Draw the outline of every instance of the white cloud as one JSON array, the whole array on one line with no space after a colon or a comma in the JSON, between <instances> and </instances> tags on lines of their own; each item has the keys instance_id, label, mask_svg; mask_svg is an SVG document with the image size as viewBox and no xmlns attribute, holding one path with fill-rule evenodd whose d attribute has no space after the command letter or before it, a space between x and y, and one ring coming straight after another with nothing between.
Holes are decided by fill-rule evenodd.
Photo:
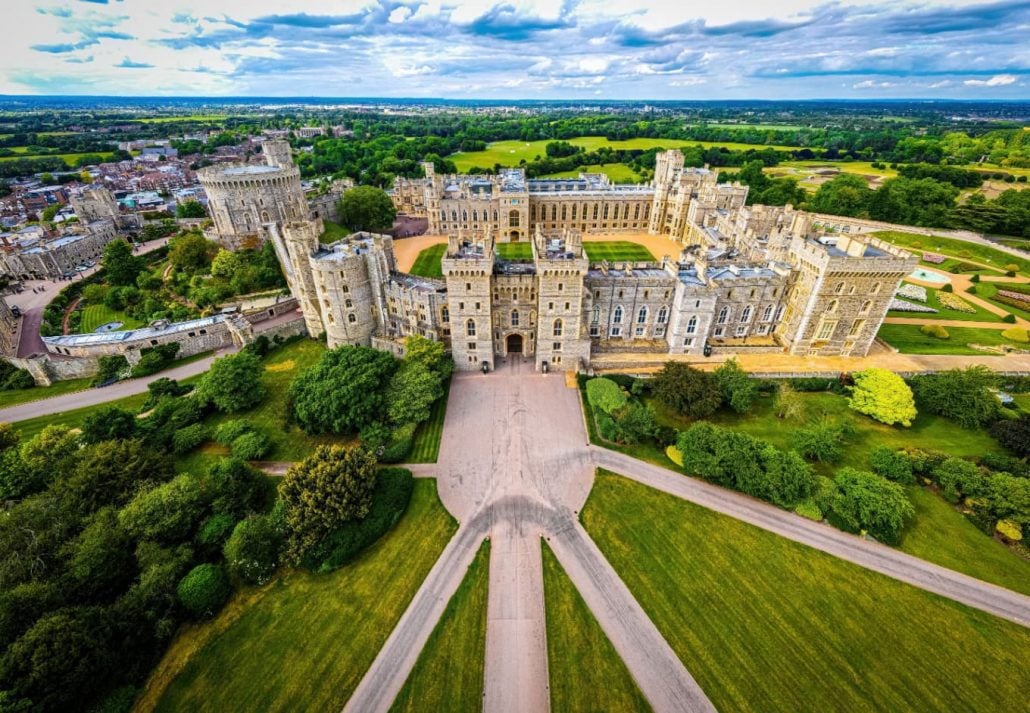
<instances>
[{"instance_id":1,"label":"white cloud","mask_svg":"<svg viewBox=\"0 0 1030 713\"><path fill-rule=\"evenodd\" d=\"M670 81L668 86L675 87L686 87L702 85L707 83L707 79L700 77L695 77L687 77Z\"/></svg>"},{"instance_id":2,"label":"white cloud","mask_svg":"<svg viewBox=\"0 0 1030 713\"><path fill-rule=\"evenodd\" d=\"M402 23L412 16L412 9L404 5L393 10L390 14L388 19L389 23L398 24Z\"/></svg>"},{"instance_id":3,"label":"white cloud","mask_svg":"<svg viewBox=\"0 0 1030 713\"><path fill-rule=\"evenodd\" d=\"M962 82L967 86L977 86L994 87L1010 85L1016 82L1017 78L1013 75L1009 74L998 74L986 80L969 79Z\"/></svg>"},{"instance_id":4,"label":"white cloud","mask_svg":"<svg viewBox=\"0 0 1030 713\"><path fill-rule=\"evenodd\" d=\"M885 81L877 82L873 80L866 80L853 84L852 87L856 89L887 88L893 87L897 85L893 82Z\"/></svg>"}]
</instances>

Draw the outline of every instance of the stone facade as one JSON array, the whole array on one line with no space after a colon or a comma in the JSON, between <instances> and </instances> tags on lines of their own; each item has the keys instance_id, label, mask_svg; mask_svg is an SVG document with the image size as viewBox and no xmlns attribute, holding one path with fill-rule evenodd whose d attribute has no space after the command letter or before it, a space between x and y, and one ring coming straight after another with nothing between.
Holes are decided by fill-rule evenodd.
<instances>
[{"instance_id":1,"label":"stone facade","mask_svg":"<svg viewBox=\"0 0 1030 713\"><path fill-rule=\"evenodd\" d=\"M17 343L15 339L18 327L18 319L13 313L10 307L4 298L0 296L0 355L9 355L14 354L17 350Z\"/></svg>"},{"instance_id":2,"label":"stone facade","mask_svg":"<svg viewBox=\"0 0 1030 713\"><path fill-rule=\"evenodd\" d=\"M19 279L54 279L75 274L77 267L90 265L102 258L103 248L118 236L117 225L110 219L101 219L79 226L77 233L70 232L55 238L42 238L27 240L14 245L5 245L0 248L0 273Z\"/></svg>"}]
</instances>

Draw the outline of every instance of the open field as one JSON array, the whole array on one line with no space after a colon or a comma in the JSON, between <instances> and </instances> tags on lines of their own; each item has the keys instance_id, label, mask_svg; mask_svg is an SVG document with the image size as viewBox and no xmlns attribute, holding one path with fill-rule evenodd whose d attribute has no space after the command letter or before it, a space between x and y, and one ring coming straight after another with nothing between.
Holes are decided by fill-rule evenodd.
<instances>
[{"instance_id":1,"label":"open field","mask_svg":"<svg viewBox=\"0 0 1030 713\"><path fill-rule=\"evenodd\" d=\"M958 327L946 327L949 338L941 339L921 333L919 325L883 324L878 333L879 337L903 353L913 354L974 355L985 353L967 346L973 344L988 346L1008 345L1016 347L1023 346L1002 336L1002 330Z\"/></svg>"},{"instance_id":2,"label":"open field","mask_svg":"<svg viewBox=\"0 0 1030 713\"><path fill-rule=\"evenodd\" d=\"M872 234L876 237L899 246L917 251L935 252L958 258L968 258L995 267L1002 272L1007 264L1016 264L1021 274L1030 278L1030 259L1008 254L991 247L952 238L937 236L929 236L893 231L881 231Z\"/></svg>"},{"instance_id":3,"label":"open field","mask_svg":"<svg viewBox=\"0 0 1030 713\"><path fill-rule=\"evenodd\" d=\"M906 490L916 509L916 515L904 536L900 549L921 558L1030 596L1030 561L1020 558L1001 543L982 532L939 495L925 487L911 486Z\"/></svg>"},{"instance_id":4,"label":"open field","mask_svg":"<svg viewBox=\"0 0 1030 713\"><path fill-rule=\"evenodd\" d=\"M794 131L804 129L809 127L795 124L759 123L755 124L714 122L708 122L705 124L692 124L692 126L703 126L742 130L746 129L772 131Z\"/></svg>"},{"instance_id":5,"label":"open field","mask_svg":"<svg viewBox=\"0 0 1030 713\"><path fill-rule=\"evenodd\" d=\"M390 710L394 713L429 711L479 711L482 705L484 678L484 662L487 614L488 571L490 546L489 540L484 540L458 589L455 593L429 638L410 675Z\"/></svg>"},{"instance_id":6,"label":"open field","mask_svg":"<svg viewBox=\"0 0 1030 713\"><path fill-rule=\"evenodd\" d=\"M592 164L584 167L586 173L602 173L606 174L612 183L621 184L631 184L640 182L641 178L632 168L623 163L611 163L607 164ZM580 172L578 169L541 176L541 178L577 178Z\"/></svg>"},{"instance_id":7,"label":"open field","mask_svg":"<svg viewBox=\"0 0 1030 713\"><path fill-rule=\"evenodd\" d=\"M157 117L135 118L131 119L130 122L151 123L195 122L208 121L223 121L229 117L223 114L196 114L193 115Z\"/></svg>"},{"instance_id":8,"label":"open field","mask_svg":"<svg viewBox=\"0 0 1030 713\"><path fill-rule=\"evenodd\" d=\"M923 591L622 478L601 471L581 516L585 527L718 710L937 711L1022 709L1030 682L1030 670L1023 664L1030 653L1030 630Z\"/></svg>"},{"instance_id":9,"label":"open field","mask_svg":"<svg viewBox=\"0 0 1030 713\"><path fill-rule=\"evenodd\" d=\"M892 317L926 319L928 323L940 320L956 320L982 322L996 322L1001 323L1001 317L967 300L962 300L976 311L971 313L946 308L941 304L937 294L938 290L934 288L926 287L927 301L922 303L911 300L901 300L937 309L937 313L928 313L897 311L888 311L887 316ZM964 296L960 293L952 293L960 299Z\"/></svg>"},{"instance_id":10,"label":"open field","mask_svg":"<svg viewBox=\"0 0 1030 713\"><path fill-rule=\"evenodd\" d=\"M429 420L419 425L416 431L409 462L414 463L435 463L438 457L450 388L450 380L445 383L443 396L434 403L432 407Z\"/></svg>"},{"instance_id":11,"label":"open field","mask_svg":"<svg viewBox=\"0 0 1030 713\"><path fill-rule=\"evenodd\" d=\"M144 323L139 320L131 318L127 313L121 310L114 310L103 304L96 304L82 307L82 316L78 333L84 334L92 332L101 326L110 322L123 322L117 331L129 330L144 326Z\"/></svg>"},{"instance_id":12,"label":"open field","mask_svg":"<svg viewBox=\"0 0 1030 713\"><path fill-rule=\"evenodd\" d=\"M212 622L184 627L153 674L137 710L180 711L294 711L302 701L304 710L337 711L343 707L457 527L438 501L433 480L416 480L408 511L395 528L353 562L329 574L320 575L289 570L262 588L241 590Z\"/></svg>"},{"instance_id":13,"label":"open field","mask_svg":"<svg viewBox=\"0 0 1030 713\"><path fill-rule=\"evenodd\" d=\"M651 710L625 665L549 547L542 542L546 619L546 631L550 685L551 710L556 712L601 710L625 712Z\"/></svg>"},{"instance_id":14,"label":"open field","mask_svg":"<svg viewBox=\"0 0 1030 713\"><path fill-rule=\"evenodd\" d=\"M92 378L87 377L56 382L49 386L37 386L30 388L5 391L0 391L0 408L6 407L61 395L89 388Z\"/></svg>"},{"instance_id":15,"label":"open field","mask_svg":"<svg viewBox=\"0 0 1030 713\"><path fill-rule=\"evenodd\" d=\"M458 172L466 172L471 168L492 168L496 163L505 166L518 166L521 161L531 162L538 157L546 157L545 146L553 140L544 140L529 142L513 140L507 141L491 142L485 150L473 152L459 152L446 157L455 162ZM770 148L785 151L795 150L801 147L737 143L733 142L710 142L670 139L639 138L616 141L611 141L604 137L578 137L567 140L572 144L583 148L588 151L593 151L605 146L617 150L646 150L654 148L680 148L684 146L722 147L732 150L763 149Z\"/></svg>"},{"instance_id":16,"label":"open field","mask_svg":"<svg viewBox=\"0 0 1030 713\"><path fill-rule=\"evenodd\" d=\"M610 262L653 262L657 259L647 248L634 242L622 241L584 241L583 246L588 258L592 261L606 260Z\"/></svg>"},{"instance_id":17,"label":"open field","mask_svg":"<svg viewBox=\"0 0 1030 713\"><path fill-rule=\"evenodd\" d=\"M441 263L442 259L446 253L448 245L444 243L430 246L421 251L415 261L409 273L417 276L433 278L443 278Z\"/></svg>"},{"instance_id":18,"label":"open field","mask_svg":"<svg viewBox=\"0 0 1030 713\"><path fill-rule=\"evenodd\" d=\"M97 151L99 152L77 153L51 154L37 154L19 153L14 156L0 157L0 162L24 159L55 158L61 158L68 167L74 167L78 159L84 156L97 155L101 156L105 161L113 156L112 152Z\"/></svg>"}]
</instances>

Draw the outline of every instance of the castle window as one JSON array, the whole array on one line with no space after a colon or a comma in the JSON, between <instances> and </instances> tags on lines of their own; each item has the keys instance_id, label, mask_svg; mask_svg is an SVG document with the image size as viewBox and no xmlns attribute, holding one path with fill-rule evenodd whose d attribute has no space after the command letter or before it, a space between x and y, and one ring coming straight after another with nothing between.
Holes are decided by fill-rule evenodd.
<instances>
[{"instance_id":1,"label":"castle window","mask_svg":"<svg viewBox=\"0 0 1030 713\"><path fill-rule=\"evenodd\" d=\"M478 212L477 210L473 210L473 221L474 223L478 223Z\"/></svg>"},{"instance_id":2,"label":"castle window","mask_svg":"<svg viewBox=\"0 0 1030 713\"><path fill-rule=\"evenodd\" d=\"M775 321L780 321L783 317L785 309L785 306L781 304L777 309L776 315L775 317Z\"/></svg>"},{"instance_id":3,"label":"castle window","mask_svg":"<svg viewBox=\"0 0 1030 713\"><path fill-rule=\"evenodd\" d=\"M843 282L840 282L835 286L834 291L835 294L842 294L845 286Z\"/></svg>"},{"instance_id":4,"label":"castle window","mask_svg":"<svg viewBox=\"0 0 1030 713\"><path fill-rule=\"evenodd\" d=\"M720 311L717 320L717 324L725 324L727 320L728 316L728 307L723 307Z\"/></svg>"},{"instance_id":5,"label":"castle window","mask_svg":"<svg viewBox=\"0 0 1030 713\"><path fill-rule=\"evenodd\" d=\"M763 312L762 321L767 322L771 319L773 311L773 305L767 305Z\"/></svg>"},{"instance_id":6,"label":"castle window","mask_svg":"<svg viewBox=\"0 0 1030 713\"><path fill-rule=\"evenodd\" d=\"M606 202L604 205L603 212L603 220L607 220L609 216L609 206Z\"/></svg>"},{"instance_id":7,"label":"castle window","mask_svg":"<svg viewBox=\"0 0 1030 713\"><path fill-rule=\"evenodd\" d=\"M345 302L345 307L347 308L351 308L353 307L353 303L351 299L346 299Z\"/></svg>"},{"instance_id":8,"label":"castle window","mask_svg":"<svg viewBox=\"0 0 1030 713\"><path fill-rule=\"evenodd\" d=\"M563 328L563 323L561 319L555 319L553 323L553 336L557 337L562 336Z\"/></svg>"},{"instance_id":9,"label":"castle window","mask_svg":"<svg viewBox=\"0 0 1030 713\"><path fill-rule=\"evenodd\" d=\"M562 343L560 342L554 342L552 345L552 351L561 351L562 347Z\"/></svg>"},{"instance_id":10,"label":"castle window","mask_svg":"<svg viewBox=\"0 0 1030 713\"><path fill-rule=\"evenodd\" d=\"M341 288L341 292L345 294L349 292L349 290L348 286L344 285Z\"/></svg>"},{"instance_id":11,"label":"castle window","mask_svg":"<svg viewBox=\"0 0 1030 713\"><path fill-rule=\"evenodd\" d=\"M595 306L592 311L592 323L596 324L599 320L600 314L600 308Z\"/></svg>"},{"instance_id":12,"label":"castle window","mask_svg":"<svg viewBox=\"0 0 1030 713\"><path fill-rule=\"evenodd\" d=\"M556 205L552 205L551 210L551 221L556 221L557 219L557 207Z\"/></svg>"},{"instance_id":13,"label":"castle window","mask_svg":"<svg viewBox=\"0 0 1030 713\"><path fill-rule=\"evenodd\" d=\"M699 300L695 300L695 309L697 309L701 307L701 300L697 299Z\"/></svg>"},{"instance_id":14,"label":"castle window","mask_svg":"<svg viewBox=\"0 0 1030 713\"><path fill-rule=\"evenodd\" d=\"M563 204L561 207L561 220L564 221L567 219L567 207Z\"/></svg>"},{"instance_id":15,"label":"castle window","mask_svg":"<svg viewBox=\"0 0 1030 713\"><path fill-rule=\"evenodd\" d=\"M621 305L615 308L613 315L613 323L617 324L621 324L623 315L623 309Z\"/></svg>"},{"instance_id":16,"label":"castle window","mask_svg":"<svg viewBox=\"0 0 1030 713\"><path fill-rule=\"evenodd\" d=\"M642 326L637 326L635 329L635 336L639 337L644 335L645 329L645 327L641 325Z\"/></svg>"},{"instance_id":17,"label":"castle window","mask_svg":"<svg viewBox=\"0 0 1030 713\"><path fill-rule=\"evenodd\" d=\"M741 314L740 321L742 323L747 323L750 319L752 312L752 307L749 305L744 308Z\"/></svg>"},{"instance_id":18,"label":"castle window","mask_svg":"<svg viewBox=\"0 0 1030 713\"><path fill-rule=\"evenodd\" d=\"M577 210L578 204L574 204L572 205L571 214L571 220L574 221L577 219Z\"/></svg>"},{"instance_id":19,"label":"castle window","mask_svg":"<svg viewBox=\"0 0 1030 713\"><path fill-rule=\"evenodd\" d=\"M466 291L471 291L472 286L471 283L466 283L466 288L465 286Z\"/></svg>"},{"instance_id":20,"label":"castle window","mask_svg":"<svg viewBox=\"0 0 1030 713\"><path fill-rule=\"evenodd\" d=\"M351 323L356 323L357 320L355 315L353 313L348 315L348 322Z\"/></svg>"},{"instance_id":21,"label":"castle window","mask_svg":"<svg viewBox=\"0 0 1030 713\"><path fill-rule=\"evenodd\" d=\"M474 320L470 319L466 322L466 332L467 336L472 337L476 335L476 325Z\"/></svg>"},{"instance_id":22,"label":"castle window","mask_svg":"<svg viewBox=\"0 0 1030 713\"><path fill-rule=\"evenodd\" d=\"M857 336L861 332L863 327L864 327L865 321L864 319L856 319L853 323L849 331L848 336L853 337Z\"/></svg>"},{"instance_id":23,"label":"castle window","mask_svg":"<svg viewBox=\"0 0 1030 713\"><path fill-rule=\"evenodd\" d=\"M635 221L639 219L640 209L640 205L639 203L635 205L634 214L634 219Z\"/></svg>"},{"instance_id":24,"label":"castle window","mask_svg":"<svg viewBox=\"0 0 1030 713\"><path fill-rule=\"evenodd\" d=\"M571 306L571 303L569 302L565 302L564 305L564 309L567 311L569 311Z\"/></svg>"},{"instance_id":25,"label":"castle window","mask_svg":"<svg viewBox=\"0 0 1030 713\"><path fill-rule=\"evenodd\" d=\"M530 208L530 217L531 221L536 221L536 205L531 205Z\"/></svg>"},{"instance_id":26,"label":"castle window","mask_svg":"<svg viewBox=\"0 0 1030 713\"><path fill-rule=\"evenodd\" d=\"M685 347L689 347L693 346L694 339L692 338L685 338L684 341L684 345Z\"/></svg>"},{"instance_id":27,"label":"castle window","mask_svg":"<svg viewBox=\"0 0 1030 713\"><path fill-rule=\"evenodd\" d=\"M558 283L557 288L558 291L563 291L563 283Z\"/></svg>"},{"instance_id":28,"label":"castle window","mask_svg":"<svg viewBox=\"0 0 1030 713\"><path fill-rule=\"evenodd\" d=\"M511 326L515 327L519 326L519 314L518 310L513 310L511 313Z\"/></svg>"},{"instance_id":29,"label":"castle window","mask_svg":"<svg viewBox=\"0 0 1030 713\"><path fill-rule=\"evenodd\" d=\"M493 220L495 223L498 222L498 212L499 211L495 210L493 212Z\"/></svg>"},{"instance_id":30,"label":"castle window","mask_svg":"<svg viewBox=\"0 0 1030 713\"><path fill-rule=\"evenodd\" d=\"M513 302L518 302L518 294L517 290L513 290L511 298Z\"/></svg>"},{"instance_id":31,"label":"castle window","mask_svg":"<svg viewBox=\"0 0 1030 713\"><path fill-rule=\"evenodd\" d=\"M873 285L871 291L870 289L870 294L875 294L879 293L881 287L881 283L878 282Z\"/></svg>"},{"instance_id":32,"label":"castle window","mask_svg":"<svg viewBox=\"0 0 1030 713\"><path fill-rule=\"evenodd\" d=\"M646 322L648 314L648 310L646 306L640 308L638 312L637 319L637 324L642 324Z\"/></svg>"},{"instance_id":33,"label":"castle window","mask_svg":"<svg viewBox=\"0 0 1030 713\"><path fill-rule=\"evenodd\" d=\"M469 351L476 351L477 347L477 345L475 342L471 342L467 344L467 347Z\"/></svg>"},{"instance_id":34,"label":"castle window","mask_svg":"<svg viewBox=\"0 0 1030 713\"><path fill-rule=\"evenodd\" d=\"M649 299L649 290L645 290L644 293L644 300Z\"/></svg>"},{"instance_id":35,"label":"castle window","mask_svg":"<svg viewBox=\"0 0 1030 713\"><path fill-rule=\"evenodd\" d=\"M839 300L834 299L828 304L827 312L833 313L837 311L839 304Z\"/></svg>"},{"instance_id":36,"label":"castle window","mask_svg":"<svg viewBox=\"0 0 1030 713\"><path fill-rule=\"evenodd\" d=\"M597 220L598 218L599 208L598 204L594 204L593 209L593 220Z\"/></svg>"},{"instance_id":37,"label":"castle window","mask_svg":"<svg viewBox=\"0 0 1030 713\"><path fill-rule=\"evenodd\" d=\"M617 326L615 326L611 328L610 335L612 337L617 337L621 336L621 327Z\"/></svg>"},{"instance_id":38,"label":"castle window","mask_svg":"<svg viewBox=\"0 0 1030 713\"><path fill-rule=\"evenodd\" d=\"M451 213L451 221L456 223L457 219L457 214L456 210L452 210Z\"/></svg>"},{"instance_id":39,"label":"castle window","mask_svg":"<svg viewBox=\"0 0 1030 713\"><path fill-rule=\"evenodd\" d=\"M518 210L511 210L509 213L509 227L519 227L520 223Z\"/></svg>"},{"instance_id":40,"label":"castle window","mask_svg":"<svg viewBox=\"0 0 1030 713\"><path fill-rule=\"evenodd\" d=\"M832 321L826 321L821 324L816 336L816 339L821 340L829 339L832 335L835 328L838 322L830 320Z\"/></svg>"},{"instance_id":41,"label":"castle window","mask_svg":"<svg viewBox=\"0 0 1030 713\"><path fill-rule=\"evenodd\" d=\"M687 323L686 330L686 334L692 334L696 333L697 328L698 320L696 316L691 316Z\"/></svg>"},{"instance_id":42,"label":"castle window","mask_svg":"<svg viewBox=\"0 0 1030 713\"><path fill-rule=\"evenodd\" d=\"M864 314L869 312L872 306L872 302L868 300L863 303L860 311Z\"/></svg>"},{"instance_id":43,"label":"castle window","mask_svg":"<svg viewBox=\"0 0 1030 713\"><path fill-rule=\"evenodd\" d=\"M594 294L594 298L595 300L599 300L601 295L600 290L595 290Z\"/></svg>"},{"instance_id":44,"label":"castle window","mask_svg":"<svg viewBox=\"0 0 1030 713\"><path fill-rule=\"evenodd\" d=\"M594 324L590 326L589 333L590 337L594 338L599 336L599 329L598 325Z\"/></svg>"},{"instance_id":45,"label":"castle window","mask_svg":"<svg viewBox=\"0 0 1030 713\"><path fill-rule=\"evenodd\" d=\"M620 289L618 292L618 298L621 299L622 299L624 295L624 291Z\"/></svg>"},{"instance_id":46,"label":"castle window","mask_svg":"<svg viewBox=\"0 0 1030 713\"><path fill-rule=\"evenodd\" d=\"M667 308L663 305L658 312L657 321L658 324L665 324L667 320L668 312Z\"/></svg>"}]
</instances>

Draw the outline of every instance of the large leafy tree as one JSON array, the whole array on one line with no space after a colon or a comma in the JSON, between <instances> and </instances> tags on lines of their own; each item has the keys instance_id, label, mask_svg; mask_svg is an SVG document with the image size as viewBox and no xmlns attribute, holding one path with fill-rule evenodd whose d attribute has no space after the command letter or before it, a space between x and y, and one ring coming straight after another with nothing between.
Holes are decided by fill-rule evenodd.
<instances>
[{"instance_id":1,"label":"large leafy tree","mask_svg":"<svg viewBox=\"0 0 1030 713\"><path fill-rule=\"evenodd\" d=\"M711 415L717 410L722 401L720 385L715 375L692 368L688 365L676 362L669 362L656 375L652 381L652 392L662 404L678 413L694 418L703 418Z\"/></svg>"},{"instance_id":2,"label":"large leafy tree","mask_svg":"<svg viewBox=\"0 0 1030 713\"><path fill-rule=\"evenodd\" d=\"M950 418L966 428L976 428L992 421L997 417L1001 402L991 390L998 380L991 370L983 366L971 366L964 369L955 369L928 375L913 377L912 384L917 402L922 409Z\"/></svg>"},{"instance_id":3,"label":"large leafy tree","mask_svg":"<svg viewBox=\"0 0 1030 713\"><path fill-rule=\"evenodd\" d=\"M138 274L145 268L143 259L133 254L133 249L127 241L119 238L108 243L105 247L103 252L102 263L107 281L112 285L123 286L135 285Z\"/></svg>"},{"instance_id":4,"label":"large leafy tree","mask_svg":"<svg viewBox=\"0 0 1030 713\"><path fill-rule=\"evenodd\" d=\"M200 233L191 232L171 240L168 255L169 261L175 270L193 273L208 267L218 250L217 244L208 240Z\"/></svg>"},{"instance_id":5,"label":"large leafy tree","mask_svg":"<svg viewBox=\"0 0 1030 713\"><path fill-rule=\"evenodd\" d=\"M851 389L849 404L851 408L876 420L889 425L900 424L906 427L910 426L917 413L912 390L900 376L888 370L879 368L871 368L854 374L854 385Z\"/></svg>"},{"instance_id":6,"label":"large leafy tree","mask_svg":"<svg viewBox=\"0 0 1030 713\"><path fill-rule=\"evenodd\" d=\"M359 186L344 193L339 204L340 221L344 226L353 231L386 231L392 228L393 222L396 216L396 210L390 197L381 189L371 186Z\"/></svg>"},{"instance_id":7,"label":"large leafy tree","mask_svg":"<svg viewBox=\"0 0 1030 713\"><path fill-rule=\"evenodd\" d=\"M318 363L301 373L290 386L290 396L297 421L307 433L341 433L356 432L373 423L386 421L388 403L387 388L397 367L397 360L389 353L363 346L343 346L323 354Z\"/></svg>"},{"instance_id":8,"label":"large leafy tree","mask_svg":"<svg viewBox=\"0 0 1030 713\"><path fill-rule=\"evenodd\" d=\"M115 406L107 406L90 413L83 422L80 438L85 443L98 443L105 440L122 439L131 438L137 431L137 419L134 413Z\"/></svg>"},{"instance_id":9,"label":"large leafy tree","mask_svg":"<svg viewBox=\"0 0 1030 713\"><path fill-rule=\"evenodd\" d=\"M714 373L720 388L723 402L729 405L738 413L745 413L749 411L754 400L757 395L758 385L757 381L751 378L739 365L735 359L730 359L716 369Z\"/></svg>"},{"instance_id":10,"label":"large leafy tree","mask_svg":"<svg viewBox=\"0 0 1030 713\"><path fill-rule=\"evenodd\" d=\"M211 368L204 376L199 387L199 393L206 397L221 411L228 413L240 411L254 406L265 398L267 390L260 380L262 369L260 360L251 353L246 351L216 359Z\"/></svg>"},{"instance_id":11,"label":"large leafy tree","mask_svg":"<svg viewBox=\"0 0 1030 713\"><path fill-rule=\"evenodd\" d=\"M868 206L873 194L864 177L852 174L844 173L821 185L808 203L807 208L816 212L843 216L860 217L866 215L868 211Z\"/></svg>"},{"instance_id":12,"label":"large leafy tree","mask_svg":"<svg viewBox=\"0 0 1030 713\"><path fill-rule=\"evenodd\" d=\"M285 521L287 532L287 552L291 561L298 562L308 550L345 522L363 519L370 510L376 477L376 457L370 450L363 448L348 448L340 446L319 446L311 456L290 468L279 487L279 495L285 506Z\"/></svg>"},{"instance_id":13,"label":"large leafy tree","mask_svg":"<svg viewBox=\"0 0 1030 713\"><path fill-rule=\"evenodd\" d=\"M418 423L428 420L432 404L443 395L443 389L438 375L419 362L404 362L391 379L387 392L389 419L395 424Z\"/></svg>"},{"instance_id":14,"label":"large leafy tree","mask_svg":"<svg viewBox=\"0 0 1030 713\"><path fill-rule=\"evenodd\" d=\"M866 530L876 538L894 545L900 541L904 527L914 514L914 508L908 498L902 485L887 480L875 474L850 468L842 468L835 477L836 493L833 503L833 511L851 528Z\"/></svg>"},{"instance_id":15,"label":"large leafy tree","mask_svg":"<svg viewBox=\"0 0 1030 713\"><path fill-rule=\"evenodd\" d=\"M918 226L940 226L949 224L951 212L954 208L959 189L949 184L940 182L931 178L915 179L898 177L886 180L874 193L869 203L869 214L872 219Z\"/></svg>"}]
</instances>

